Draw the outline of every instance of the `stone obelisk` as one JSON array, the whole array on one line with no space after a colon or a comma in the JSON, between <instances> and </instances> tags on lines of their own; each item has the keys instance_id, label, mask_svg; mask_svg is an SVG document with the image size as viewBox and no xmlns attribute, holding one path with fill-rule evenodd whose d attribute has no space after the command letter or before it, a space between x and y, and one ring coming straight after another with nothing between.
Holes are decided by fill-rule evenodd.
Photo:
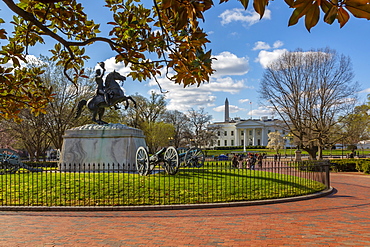
<instances>
[{"instance_id":1,"label":"stone obelisk","mask_svg":"<svg viewBox=\"0 0 370 247\"><path fill-rule=\"evenodd\" d=\"M225 104L225 122L229 122L230 121L229 114L229 103L227 98L226 97Z\"/></svg>"}]
</instances>

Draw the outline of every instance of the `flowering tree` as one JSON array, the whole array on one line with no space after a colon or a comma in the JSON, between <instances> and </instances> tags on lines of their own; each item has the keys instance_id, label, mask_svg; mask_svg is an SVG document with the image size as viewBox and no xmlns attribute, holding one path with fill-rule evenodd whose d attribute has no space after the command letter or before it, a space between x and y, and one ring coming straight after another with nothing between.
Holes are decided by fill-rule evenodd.
<instances>
[{"instance_id":1,"label":"flowering tree","mask_svg":"<svg viewBox=\"0 0 370 247\"><path fill-rule=\"evenodd\" d=\"M284 139L278 130L274 132L270 132L268 135L269 141L267 147L267 148L272 149L276 151L276 153L279 153L279 150L284 148L285 144L285 140Z\"/></svg>"}]
</instances>

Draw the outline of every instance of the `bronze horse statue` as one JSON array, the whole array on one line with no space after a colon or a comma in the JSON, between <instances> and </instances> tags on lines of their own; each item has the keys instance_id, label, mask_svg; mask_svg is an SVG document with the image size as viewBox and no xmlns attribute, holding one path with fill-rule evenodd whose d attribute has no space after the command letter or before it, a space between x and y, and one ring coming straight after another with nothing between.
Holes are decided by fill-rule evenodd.
<instances>
[{"instance_id":1,"label":"bronze horse statue","mask_svg":"<svg viewBox=\"0 0 370 247\"><path fill-rule=\"evenodd\" d=\"M116 81L117 80L123 81L127 78L114 71L108 74L105 81L105 91L110 98L109 101L112 105L108 105L103 95L97 95L87 100L81 100L78 104L76 116L77 119L81 114L83 108L85 104L92 113L92 121L93 121L100 125L108 123L102 120L102 116L104 115L105 109L107 107L113 106L124 101L126 102L125 109L129 108L129 99L134 103L134 107L136 108L136 103L134 99L130 96L125 96L123 91L119 85ZM95 118L98 116L98 119Z\"/></svg>"}]
</instances>

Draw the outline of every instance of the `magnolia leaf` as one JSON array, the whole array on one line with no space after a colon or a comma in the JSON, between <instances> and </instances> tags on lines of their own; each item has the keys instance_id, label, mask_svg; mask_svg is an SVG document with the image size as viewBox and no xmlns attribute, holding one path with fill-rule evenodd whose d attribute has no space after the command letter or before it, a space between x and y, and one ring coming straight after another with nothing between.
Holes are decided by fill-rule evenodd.
<instances>
[{"instance_id":1,"label":"magnolia leaf","mask_svg":"<svg viewBox=\"0 0 370 247\"><path fill-rule=\"evenodd\" d=\"M364 18L369 20L370 18L370 4L361 5L357 5L357 2L351 1L349 3L348 1L345 7L345 8L352 13L355 17L360 18Z\"/></svg>"},{"instance_id":2,"label":"magnolia leaf","mask_svg":"<svg viewBox=\"0 0 370 247\"><path fill-rule=\"evenodd\" d=\"M324 21L329 24L332 24L335 20L336 19L338 14L338 10L336 6L334 5L332 5L331 9L326 13L324 17Z\"/></svg>"},{"instance_id":3,"label":"magnolia leaf","mask_svg":"<svg viewBox=\"0 0 370 247\"><path fill-rule=\"evenodd\" d=\"M249 2L249 0L240 0L240 1L242 4L245 10L247 9Z\"/></svg>"},{"instance_id":4,"label":"magnolia leaf","mask_svg":"<svg viewBox=\"0 0 370 247\"><path fill-rule=\"evenodd\" d=\"M342 28L348 21L350 17L348 13L345 9L341 8L339 8L338 11L338 21L340 24L340 28Z\"/></svg>"},{"instance_id":5,"label":"magnolia leaf","mask_svg":"<svg viewBox=\"0 0 370 247\"><path fill-rule=\"evenodd\" d=\"M263 16L265 11L265 9L268 4L268 0L254 0L253 5L254 8L256 12L260 15L260 20Z\"/></svg>"},{"instance_id":6,"label":"magnolia leaf","mask_svg":"<svg viewBox=\"0 0 370 247\"><path fill-rule=\"evenodd\" d=\"M333 4L332 3L327 1L328 0L321 0L321 2L320 6L322 10L324 13L328 13L328 11L332 8Z\"/></svg>"},{"instance_id":7,"label":"magnolia leaf","mask_svg":"<svg viewBox=\"0 0 370 247\"><path fill-rule=\"evenodd\" d=\"M294 2L294 0L285 0L285 2L290 6L288 7L293 8Z\"/></svg>"},{"instance_id":8,"label":"magnolia leaf","mask_svg":"<svg viewBox=\"0 0 370 247\"><path fill-rule=\"evenodd\" d=\"M299 19L304 15L301 14L303 10L302 8L298 8L294 10L289 20L288 25L289 26L291 26L297 24Z\"/></svg>"},{"instance_id":9,"label":"magnolia leaf","mask_svg":"<svg viewBox=\"0 0 370 247\"><path fill-rule=\"evenodd\" d=\"M312 4L311 6L308 10L306 14L305 21L305 25L308 31L318 23L320 14L320 10L317 4L315 3L316 4Z\"/></svg>"},{"instance_id":10,"label":"magnolia leaf","mask_svg":"<svg viewBox=\"0 0 370 247\"><path fill-rule=\"evenodd\" d=\"M7 33L4 29L0 29L0 39L5 39L8 37L6 35Z\"/></svg>"}]
</instances>

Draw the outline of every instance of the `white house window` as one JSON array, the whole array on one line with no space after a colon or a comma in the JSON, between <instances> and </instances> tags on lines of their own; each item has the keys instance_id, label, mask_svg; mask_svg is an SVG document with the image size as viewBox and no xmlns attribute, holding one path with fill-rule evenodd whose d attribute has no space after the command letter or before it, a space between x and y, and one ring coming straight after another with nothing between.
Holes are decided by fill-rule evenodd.
<instances>
[{"instance_id":1,"label":"white house window","mask_svg":"<svg viewBox=\"0 0 370 247\"><path fill-rule=\"evenodd\" d=\"M220 136L220 131L218 131L217 135Z\"/></svg>"},{"instance_id":2,"label":"white house window","mask_svg":"<svg viewBox=\"0 0 370 247\"><path fill-rule=\"evenodd\" d=\"M227 136L227 131L224 131L224 136Z\"/></svg>"},{"instance_id":3,"label":"white house window","mask_svg":"<svg viewBox=\"0 0 370 247\"><path fill-rule=\"evenodd\" d=\"M224 146L227 146L227 140L224 140Z\"/></svg>"},{"instance_id":4,"label":"white house window","mask_svg":"<svg viewBox=\"0 0 370 247\"><path fill-rule=\"evenodd\" d=\"M234 131L231 131L231 136L234 136Z\"/></svg>"},{"instance_id":5,"label":"white house window","mask_svg":"<svg viewBox=\"0 0 370 247\"><path fill-rule=\"evenodd\" d=\"M220 140L217 141L218 146L220 146Z\"/></svg>"}]
</instances>

